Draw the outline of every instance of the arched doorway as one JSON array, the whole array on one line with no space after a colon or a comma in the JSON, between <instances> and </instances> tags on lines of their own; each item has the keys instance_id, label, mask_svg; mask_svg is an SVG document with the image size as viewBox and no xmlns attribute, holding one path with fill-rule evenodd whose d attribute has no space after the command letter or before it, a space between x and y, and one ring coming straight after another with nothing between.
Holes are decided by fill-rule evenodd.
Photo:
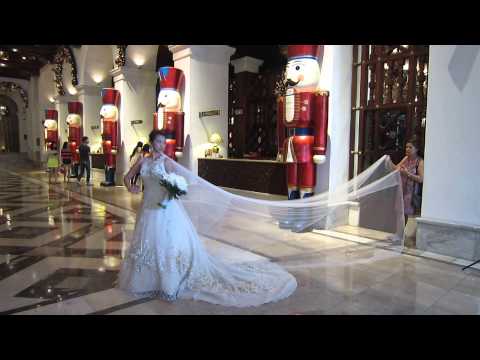
<instances>
[{"instance_id":1,"label":"arched doorway","mask_svg":"<svg viewBox=\"0 0 480 360\"><path fill-rule=\"evenodd\" d=\"M0 152L19 152L19 121L17 112L18 110L16 103L8 96L4 95L0 95Z\"/></svg>"}]
</instances>

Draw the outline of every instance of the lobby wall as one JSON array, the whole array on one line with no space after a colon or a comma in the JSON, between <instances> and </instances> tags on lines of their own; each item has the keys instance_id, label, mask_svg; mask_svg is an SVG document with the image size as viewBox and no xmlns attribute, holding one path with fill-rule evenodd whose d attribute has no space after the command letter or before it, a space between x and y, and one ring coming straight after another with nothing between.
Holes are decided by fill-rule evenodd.
<instances>
[{"instance_id":1,"label":"lobby wall","mask_svg":"<svg viewBox=\"0 0 480 360\"><path fill-rule=\"evenodd\" d=\"M418 220L417 244L424 249L449 255L473 259L480 257L480 188L477 183L480 178L478 139L480 132L480 103L478 99L480 92L480 46L452 45L431 45L430 50L428 95L426 125L425 168L423 200L421 216Z\"/></svg>"}]
</instances>

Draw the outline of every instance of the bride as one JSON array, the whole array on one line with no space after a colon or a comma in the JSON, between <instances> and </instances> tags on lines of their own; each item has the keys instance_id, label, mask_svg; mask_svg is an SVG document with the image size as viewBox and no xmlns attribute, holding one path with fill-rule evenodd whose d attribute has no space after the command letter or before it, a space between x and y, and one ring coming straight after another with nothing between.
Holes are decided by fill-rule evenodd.
<instances>
[{"instance_id":1,"label":"bride","mask_svg":"<svg viewBox=\"0 0 480 360\"><path fill-rule=\"evenodd\" d=\"M125 185L129 191L136 194L140 192L140 187L130 182L139 171L145 187L142 204L137 216L132 243L121 266L119 277L119 287L135 295L142 296L154 296L170 301L178 299L187 299L200 300L220 305L241 307L256 306L288 297L296 290L297 283L294 277L276 264L270 262L229 264L208 254L205 247L180 200L171 200L166 203L167 191L159 185L160 177L175 170L174 162L163 153L166 141L164 133L160 130L153 130L148 137L153 149L151 157L140 158L131 168L124 178ZM166 208L159 206L162 201Z\"/></svg>"}]
</instances>

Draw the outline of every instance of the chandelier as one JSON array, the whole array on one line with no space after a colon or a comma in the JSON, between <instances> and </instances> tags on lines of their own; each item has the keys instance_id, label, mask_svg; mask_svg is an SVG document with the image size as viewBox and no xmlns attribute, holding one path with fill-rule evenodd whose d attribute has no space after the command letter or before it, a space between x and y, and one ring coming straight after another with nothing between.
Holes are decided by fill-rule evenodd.
<instances>
[{"instance_id":1,"label":"chandelier","mask_svg":"<svg viewBox=\"0 0 480 360\"><path fill-rule=\"evenodd\" d=\"M9 60L8 53L6 51L2 50L0 50L0 60L8 61Z\"/></svg>"}]
</instances>

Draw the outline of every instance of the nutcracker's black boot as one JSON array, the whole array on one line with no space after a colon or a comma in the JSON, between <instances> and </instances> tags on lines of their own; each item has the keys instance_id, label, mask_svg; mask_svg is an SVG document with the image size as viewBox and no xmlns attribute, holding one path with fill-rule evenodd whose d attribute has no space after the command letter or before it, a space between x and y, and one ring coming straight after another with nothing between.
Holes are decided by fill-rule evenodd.
<instances>
[{"instance_id":1,"label":"nutcracker's black boot","mask_svg":"<svg viewBox=\"0 0 480 360\"><path fill-rule=\"evenodd\" d=\"M70 178L78 178L79 172L79 164L77 163L72 166L71 171Z\"/></svg>"},{"instance_id":2,"label":"nutcracker's black boot","mask_svg":"<svg viewBox=\"0 0 480 360\"><path fill-rule=\"evenodd\" d=\"M294 226L294 222L292 218L293 216L292 209L287 209L287 214L286 219L279 221L279 228L284 229L292 229ZM293 191L289 191L288 198L288 200L292 200L299 199L300 197L300 191L298 190L291 190Z\"/></svg>"},{"instance_id":3,"label":"nutcracker's black boot","mask_svg":"<svg viewBox=\"0 0 480 360\"><path fill-rule=\"evenodd\" d=\"M313 223L311 224L299 221L292 225L292 232L299 233L307 232L311 232L314 228L314 224ZM303 216L307 219L309 219L309 222L314 222L313 218L312 213L314 210L312 208L306 207L300 211L302 211L301 217L302 216ZM302 198L306 198L310 197L314 195L313 192L311 193L304 193L302 197Z\"/></svg>"},{"instance_id":4,"label":"nutcracker's black boot","mask_svg":"<svg viewBox=\"0 0 480 360\"><path fill-rule=\"evenodd\" d=\"M115 168L107 168L106 166L105 171L105 181L101 183L101 186L107 187L116 185L115 184L114 180L115 176Z\"/></svg>"}]
</instances>

